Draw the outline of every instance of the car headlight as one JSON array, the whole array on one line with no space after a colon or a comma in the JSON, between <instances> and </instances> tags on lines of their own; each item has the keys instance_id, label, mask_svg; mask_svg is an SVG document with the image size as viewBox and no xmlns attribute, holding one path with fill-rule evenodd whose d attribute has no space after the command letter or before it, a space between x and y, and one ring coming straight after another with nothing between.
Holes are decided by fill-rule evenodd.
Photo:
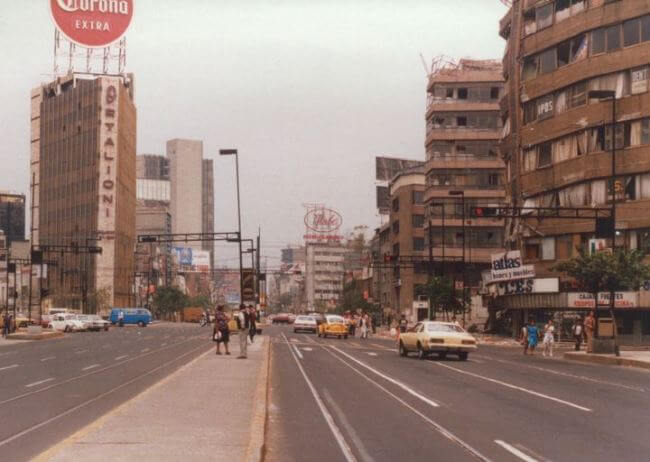
<instances>
[{"instance_id":1,"label":"car headlight","mask_svg":"<svg viewBox=\"0 0 650 462\"><path fill-rule=\"evenodd\" d=\"M476 344L476 341L474 340L462 340L462 344L467 345L472 345Z\"/></svg>"},{"instance_id":2,"label":"car headlight","mask_svg":"<svg viewBox=\"0 0 650 462\"><path fill-rule=\"evenodd\" d=\"M444 339L438 338L430 338L429 341L429 343L437 343L439 344L444 343Z\"/></svg>"}]
</instances>

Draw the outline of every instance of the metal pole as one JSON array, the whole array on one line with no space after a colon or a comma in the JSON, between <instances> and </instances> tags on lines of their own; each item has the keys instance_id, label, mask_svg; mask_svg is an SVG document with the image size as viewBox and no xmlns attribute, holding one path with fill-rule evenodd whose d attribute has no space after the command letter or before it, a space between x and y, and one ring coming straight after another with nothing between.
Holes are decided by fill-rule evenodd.
<instances>
[{"instance_id":1,"label":"metal pole","mask_svg":"<svg viewBox=\"0 0 650 462\"><path fill-rule=\"evenodd\" d=\"M432 222L430 218L428 221L428 276L430 280L433 275L433 252L432 235L433 237L432 228Z\"/></svg>"},{"instance_id":2,"label":"metal pole","mask_svg":"<svg viewBox=\"0 0 650 462\"><path fill-rule=\"evenodd\" d=\"M42 309L43 289L43 280L44 282L43 273L43 259L41 259L40 267L39 290L39 325L42 325Z\"/></svg>"},{"instance_id":3,"label":"metal pole","mask_svg":"<svg viewBox=\"0 0 650 462\"><path fill-rule=\"evenodd\" d=\"M7 249L6 268L6 292L5 294L6 298L5 311L5 315L8 315L9 301L9 256L8 251Z\"/></svg>"},{"instance_id":4,"label":"metal pole","mask_svg":"<svg viewBox=\"0 0 650 462\"><path fill-rule=\"evenodd\" d=\"M442 205L442 222L441 220L442 228L442 233L441 248L442 260L440 268L440 276L444 276L445 254L445 231L446 233L445 224L445 204L443 200Z\"/></svg>"},{"instance_id":5,"label":"metal pole","mask_svg":"<svg viewBox=\"0 0 650 462\"><path fill-rule=\"evenodd\" d=\"M466 221L465 212L465 195L463 190L461 195L462 211L462 232L463 236L462 259L462 277L463 281L462 296L463 318L463 328L465 328L465 301L466 279L466 271L465 248L466 235L465 230L465 219Z\"/></svg>"},{"instance_id":6,"label":"metal pole","mask_svg":"<svg viewBox=\"0 0 650 462\"><path fill-rule=\"evenodd\" d=\"M614 233L612 244L612 252L616 259L616 176L616 96L614 93L612 96L612 166L612 184L613 196L611 213ZM620 356L620 353L617 340L617 325L614 312L615 308L615 292L612 288L610 292L610 314L612 318L614 346L614 352L616 356ZM597 298L595 301L596 313L598 308L598 301ZM624 185L623 187L623 196L624 194Z\"/></svg>"},{"instance_id":7,"label":"metal pole","mask_svg":"<svg viewBox=\"0 0 650 462\"><path fill-rule=\"evenodd\" d=\"M256 275L256 304L258 305L260 304L261 296L260 288L261 286L260 281L261 269L260 265L261 257L261 229L262 228L258 227L257 246L257 251L256 255L257 257L256 270L257 268Z\"/></svg>"},{"instance_id":8,"label":"metal pole","mask_svg":"<svg viewBox=\"0 0 650 462\"><path fill-rule=\"evenodd\" d=\"M240 305L243 304L243 269L242 246L241 214L240 195L239 168L238 163L238 152L235 153L236 167L236 174L237 196L238 218L238 234L239 262L240 284Z\"/></svg>"}]
</instances>

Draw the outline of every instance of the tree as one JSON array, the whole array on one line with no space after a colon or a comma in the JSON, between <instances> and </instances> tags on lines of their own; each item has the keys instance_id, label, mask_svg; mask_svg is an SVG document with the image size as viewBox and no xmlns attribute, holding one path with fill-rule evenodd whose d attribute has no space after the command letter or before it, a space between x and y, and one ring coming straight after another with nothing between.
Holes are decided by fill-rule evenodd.
<instances>
[{"instance_id":1,"label":"tree","mask_svg":"<svg viewBox=\"0 0 650 462\"><path fill-rule=\"evenodd\" d=\"M364 298L361 289L357 287L357 281L353 279L353 280L346 284L345 285L343 290L342 299L337 308L338 312L342 313L346 311L356 311L357 309L361 309L365 311L372 311L374 307Z\"/></svg>"},{"instance_id":2,"label":"tree","mask_svg":"<svg viewBox=\"0 0 650 462\"><path fill-rule=\"evenodd\" d=\"M175 313L181 311L183 307L187 306L187 301L188 297L182 291L175 287L167 286L159 287L154 295L153 301L153 305L157 313L170 316Z\"/></svg>"},{"instance_id":3,"label":"tree","mask_svg":"<svg viewBox=\"0 0 650 462\"><path fill-rule=\"evenodd\" d=\"M637 291L642 283L650 277L650 266L644 263L645 252L638 250L620 249L613 253L601 252L589 253L580 248L578 256L566 261L557 264L551 269L555 271L564 273L575 280L581 289L591 293L595 302L594 308L598 308L598 293L603 292L609 292L610 300L610 316L614 325L614 335L616 339L617 329L614 313L614 297L616 291L631 290Z\"/></svg>"},{"instance_id":4,"label":"tree","mask_svg":"<svg viewBox=\"0 0 650 462\"><path fill-rule=\"evenodd\" d=\"M207 311L209 309L213 306L209 297L205 295L199 295L194 297L187 297L185 304L185 306L192 307L200 307Z\"/></svg>"},{"instance_id":5,"label":"tree","mask_svg":"<svg viewBox=\"0 0 650 462\"><path fill-rule=\"evenodd\" d=\"M447 319L450 311L454 313L463 312L464 306L462 299L458 297L455 289L454 282L451 278L446 277L432 276L425 285L419 286L416 295L423 295L428 297L431 315L434 319L437 311L441 311L445 313Z\"/></svg>"}]
</instances>

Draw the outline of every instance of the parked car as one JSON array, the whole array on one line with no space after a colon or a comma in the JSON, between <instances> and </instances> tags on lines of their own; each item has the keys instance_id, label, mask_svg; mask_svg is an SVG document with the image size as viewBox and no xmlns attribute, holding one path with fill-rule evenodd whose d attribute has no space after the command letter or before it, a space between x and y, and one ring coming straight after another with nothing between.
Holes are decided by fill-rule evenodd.
<instances>
[{"instance_id":1,"label":"parked car","mask_svg":"<svg viewBox=\"0 0 650 462\"><path fill-rule=\"evenodd\" d=\"M294 322L294 330L293 328L294 333L299 331L317 333L318 329L318 325L315 318L311 316L299 315Z\"/></svg>"},{"instance_id":2,"label":"parked car","mask_svg":"<svg viewBox=\"0 0 650 462\"><path fill-rule=\"evenodd\" d=\"M313 317L316 321L318 325L322 324L325 320L325 318L323 314L318 312L310 312L312 313L307 313L307 315Z\"/></svg>"},{"instance_id":3,"label":"parked car","mask_svg":"<svg viewBox=\"0 0 650 462\"><path fill-rule=\"evenodd\" d=\"M275 315L274 314L272 321L273 324L283 323L287 324L291 322L289 320L290 318L288 313L279 313Z\"/></svg>"},{"instance_id":4,"label":"parked car","mask_svg":"<svg viewBox=\"0 0 650 462\"><path fill-rule=\"evenodd\" d=\"M400 335L399 344L399 354L405 358L410 351L417 351L419 359L424 359L428 354L436 352L441 359L446 357L448 353L457 354L460 360L466 360L470 352L477 350L477 342L475 338L456 323L429 321L419 322Z\"/></svg>"},{"instance_id":5,"label":"parked car","mask_svg":"<svg viewBox=\"0 0 650 462\"><path fill-rule=\"evenodd\" d=\"M142 327L146 327L150 323L152 318L151 313L149 310L142 308L112 308L109 319L112 325L118 324L119 316L120 311L124 313L123 322L125 324L136 324Z\"/></svg>"},{"instance_id":6,"label":"parked car","mask_svg":"<svg viewBox=\"0 0 650 462\"><path fill-rule=\"evenodd\" d=\"M98 315L78 315L79 319L88 323L89 325L88 330L97 331L103 330L108 332L110 322L103 319Z\"/></svg>"},{"instance_id":7,"label":"parked car","mask_svg":"<svg viewBox=\"0 0 650 462\"><path fill-rule=\"evenodd\" d=\"M54 330L67 332L84 331L88 329L91 323L79 319L77 315L70 313L63 313L61 314L56 314L51 317L48 327Z\"/></svg>"},{"instance_id":8,"label":"parked car","mask_svg":"<svg viewBox=\"0 0 650 462\"><path fill-rule=\"evenodd\" d=\"M339 338L343 338L347 339L348 335L348 328L344 318L338 315L325 315L325 321L318 326L318 336L320 337L335 336Z\"/></svg>"}]
</instances>

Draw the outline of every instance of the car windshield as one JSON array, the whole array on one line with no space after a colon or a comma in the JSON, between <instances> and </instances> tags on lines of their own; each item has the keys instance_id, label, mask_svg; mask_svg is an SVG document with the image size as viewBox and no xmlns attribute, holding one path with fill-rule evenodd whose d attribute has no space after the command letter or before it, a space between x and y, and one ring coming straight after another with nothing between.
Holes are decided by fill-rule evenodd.
<instances>
[{"instance_id":1,"label":"car windshield","mask_svg":"<svg viewBox=\"0 0 650 462\"><path fill-rule=\"evenodd\" d=\"M464 332L464 330L459 326L451 324L430 324L426 327L428 332Z\"/></svg>"},{"instance_id":2,"label":"car windshield","mask_svg":"<svg viewBox=\"0 0 650 462\"><path fill-rule=\"evenodd\" d=\"M340 324L344 323L344 318L343 318L339 316L328 316L327 318L327 322L329 323L336 324Z\"/></svg>"}]
</instances>

